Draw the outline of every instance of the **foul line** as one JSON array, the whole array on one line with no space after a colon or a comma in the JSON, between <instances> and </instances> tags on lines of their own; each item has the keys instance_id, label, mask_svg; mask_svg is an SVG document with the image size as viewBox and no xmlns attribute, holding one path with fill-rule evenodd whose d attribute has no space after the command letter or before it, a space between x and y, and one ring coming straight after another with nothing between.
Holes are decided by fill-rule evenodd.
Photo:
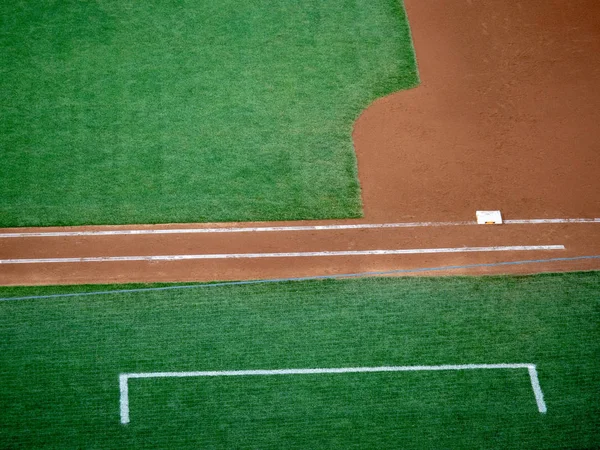
<instances>
[{"instance_id":1,"label":"foul line","mask_svg":"<svg viewBox=\"0 0 600 450\"><path fill-rule=\"evenodd\" d=\"M326 374L355 373L393 372L424 371L452 371L482 369L518 369L527 368L539 413L546 413L547 409L539 382L535 364L518 363L514 364L502 364L476 364L454 365L410 366L353 367L347 368L330 368L258 370L212 371L177 372L159 372L125 373L119 375L120 397L120 416L122 424L128 424L130 420L128 380L137 378L200 377L247 376L299 375Z\"/></svg>"},{"instance_id":2,"label":"foul line","mask_svg":"<svg viewBox=\"0 0 600 450\"><path fill-rule=\"evenodd\" d=\"M478 225L476 221L458 221L454 222L417 222L370 224L346 224L330 225L296 226L250 227L187 228L171 229L140 229L118 230L78 231L32 232L0 233L0 238L52 237L91 236L143 235L166 234L226 233L262 232L309 231L340 230L369 229L402 228L431 227L458 226L467 226ZM600 223L600 218L577 218L567 219L526 219L504 220L503 224L543 224L586 223Z\"/></svg>"},{"instance_id":3,"label":"foul line","mask_svg":"<svg viewBox=\"0 0 600 450\"><path fill-rule=\"evenodd\" d=\"M534 251L565 250L564 245L545 245L541 246L511 246L477 247L440 248L418 249L378 250L350 251L291 252L283 253L260 253L214 254L164 255L132 256L81 257L51 258L25 259L0 259L0 264L32 264L106 262L156 261L208 260L219 259L245 259L268 258L311 257L351 256L374 255L394 255L417 254L456 253L481 252L522 251Z\"/></svg>"},{"instance_id":4,"label":"foul line","mask_svg":"<svg viewBox=\"0 0 600 450\"><path fill-rule=\"evenodd\" d=\"M600 255L587 255L589 256L568 257L532 260L509 261L494 263L486 263L463 265L444 266L410 269L404 269L327 275L252 280L193 284L143 288L121 289L99 291L27 296L0 298L1 302L63 298L118 294L125 294L190 289L214 288L219 287L265 284L291 282L312 281L382 276L445 271L508 266L515 265L538 264L545 264L557 262L569 262L587 260L600 259Z\"/></svg>"}]
</instances>

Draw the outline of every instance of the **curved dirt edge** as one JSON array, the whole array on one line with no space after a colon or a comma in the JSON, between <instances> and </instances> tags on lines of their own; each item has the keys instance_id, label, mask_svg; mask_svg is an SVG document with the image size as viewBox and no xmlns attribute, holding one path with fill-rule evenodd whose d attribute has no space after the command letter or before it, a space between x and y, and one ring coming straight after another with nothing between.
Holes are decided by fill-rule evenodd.
<instances>
[{"instance_id":1,"label":"curved dirt edge","mask_svg":"<svg viewBox=\"0 0 600 450\"><path fill-rule=\"evenodd\" d=\"M509 217L594 217L600 213L600 184L595 174L600 173L600 94L595 83L600 76L600 3L592 0L532 2L472 1L439 3L434 0L406 0L406 7L411 25L422 84L417 88L393 94L375 102L361 115L355 126L354 135L366 217L376 222L415 220L471 220L476 209L500 209Z\"/></svg>"}]
</instances>

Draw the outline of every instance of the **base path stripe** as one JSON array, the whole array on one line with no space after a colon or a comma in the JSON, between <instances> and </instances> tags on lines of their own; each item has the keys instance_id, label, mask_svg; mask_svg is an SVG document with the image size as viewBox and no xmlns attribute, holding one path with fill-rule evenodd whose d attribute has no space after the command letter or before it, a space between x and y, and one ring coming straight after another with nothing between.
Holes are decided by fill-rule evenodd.
<instances>
[{"instance_id":1,"label":"base path stripe","mask_svg":"<svg viewBox=\"0 0 600 450\"><path fill-rule=\"evenodd\" d=\"M565 245L544 245L540 246L509 246L441 248L419 249L375 250L353 251L292 252L286 253L249 253L227 254L207 254L173 255L127 256L81 257L25 259L0 259L0 264L33 264L103 262L153 261L209 260L216 259L244 259L267 258L310 257L351 256L384 255L423 254L448 253L491 252L514 251L542 251L565 250Z\"/></svg>"},{"instance_id":2,"label":"base path stripe","mask_svg":"<svg viewBox=\"0 0 600 450\"><path fill-rule=\"evenodd\" d=\"M528 219L524 220L516 219L512 219L504 220L503 223L508 224L559 224L582 223L595 223L600 224L600 218L592 218L588 219L578 218L570 219L566 218L564 219Z\"/></svg>"},{"instance_id":3,"label":"base path stripe","mask_svg":"<svg viewBox=\"0 0 600 450\"><path fill-rule=\"evenodd\" d=\"M465 226L478 225L476 221L460 221L456 222L415 222L371 224L350 224L328 225L300 226L258 227L187 228L181 229L140 229L118 230L78 231L32 232L14 232L0 233L0 238L52 237L95 236L140 235L173 234L223 233L266 232L309 231L342 230L368 229L405 228L430 227ZM545 219L505 220L503 224L554 224L595 223L600 224L600 218L569 218L565 219Z\"/></svg>"},{"instance_id":4,"label":"base path stripe","mask_svg":"<svg viewBox=\"0 0 600 450\"><path fill-rule=\"evenodd\" d=\"M394 366L363 367L326 368L290 369L253 370L209 371L177 372L158 372L124 373L119 375L120 399L120 415L122 424L130 424L130 414L128 381L132 379L155 378L213 377L252 376L301 375L332 374L363 373L398 372L437 371L453 371L487 369L527 369L539 413L546 413L547 409L539 382L535 364L519 363L512 364L500 363L498 364L478 364L444 365Z\"/></svg>"}]
</instances>

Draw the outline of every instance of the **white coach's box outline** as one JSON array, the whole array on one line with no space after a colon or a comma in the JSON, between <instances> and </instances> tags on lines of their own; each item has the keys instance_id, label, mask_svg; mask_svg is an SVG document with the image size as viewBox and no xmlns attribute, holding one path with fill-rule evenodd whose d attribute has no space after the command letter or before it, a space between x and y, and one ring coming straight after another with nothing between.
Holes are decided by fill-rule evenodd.
<instances>
[{"instance_id":1,"label":"white coach's box outline","mask_svg":"<svg viewBox=\"0 0 600 450\"><path fill-rule=\"evenodd\" d=\"M502 363L500 364L481 364L447 365L401 366L361 367L337 368L289 369L261 370L208 371L180 372L158 372L124 373L119 375L120 397L120 414L121 424L128 424L130 420L128 383L129 379L144 378L220 377L227 376L258 376L291 375L327 374L356 373L391 372L424 371L452 371L482 369L527 369L539 412L546 413L547 409L539 382L535 364L525 363L508 364Z\"/></svg>"}]
</instances>

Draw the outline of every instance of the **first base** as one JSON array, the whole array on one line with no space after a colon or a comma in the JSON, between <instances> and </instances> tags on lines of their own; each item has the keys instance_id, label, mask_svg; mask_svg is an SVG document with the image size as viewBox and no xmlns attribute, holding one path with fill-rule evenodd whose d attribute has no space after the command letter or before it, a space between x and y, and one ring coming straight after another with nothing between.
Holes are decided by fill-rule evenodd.
<instances>
[{"instance_id":1,"label":"first base","mask_svg":"<svg viewBox=\"0 0 600 450\"><path fill-rule=\"evenodd\" d=\"M480 224L502 224L502 219L500 211L476 211L477 223Z\"/></svg>"}]
</instances>

